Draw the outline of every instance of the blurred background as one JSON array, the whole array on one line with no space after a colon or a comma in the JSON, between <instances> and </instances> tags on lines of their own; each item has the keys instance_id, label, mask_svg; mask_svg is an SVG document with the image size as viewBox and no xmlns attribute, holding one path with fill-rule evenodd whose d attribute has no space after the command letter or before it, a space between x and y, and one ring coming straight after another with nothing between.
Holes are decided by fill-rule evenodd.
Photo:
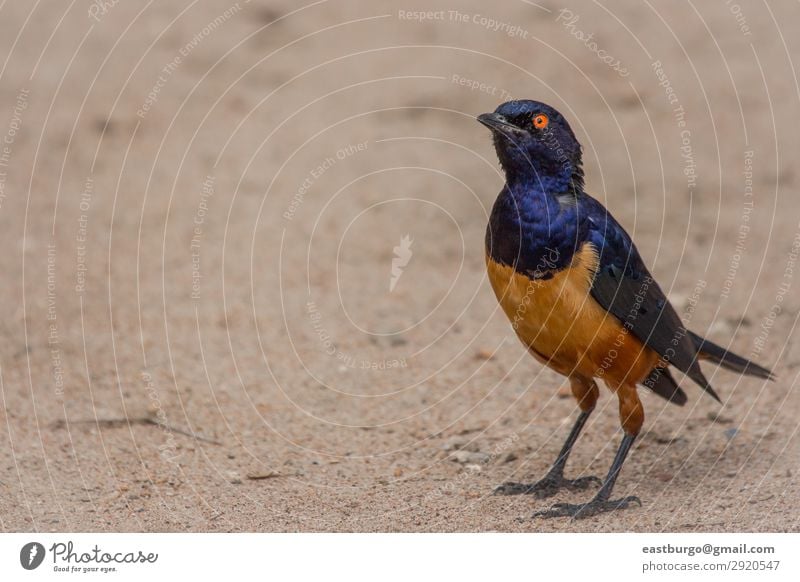
<instances>
[{"instance_id":1,"label":"blurred background","mask_svg":"<svg viewBox=\"0 0 800 582\"><path fill-rule=\"evenodd\" d=\"M741 531L798 530L797 340L800 234L797 121L799 114L797 3L736 2L612 3L509 0L495 3L216 0L159 2L3 2L0 23L0 226L3 236L0 365L0 526L3 530L204 531L485 531ZM488 133L474 118L513 97L541 100L564 112L583 145L588 188L632 234L648 264L691 328L777 371L780 381L768 384L706 369L725 404L721 407L690 386L690 404L677 409L645 393L646 431L621 476L617 492L643 498L643 508L576 523L527 519L549 502L490 496L501 481L540 478L560 448L576 408L558 376L533 361L515 338L485 279L483 240L488 213L503 182ZM620 438L615 399L604 389L601 408L570 459L570 474L604 474Z\"/></svg>"}]
</instances>

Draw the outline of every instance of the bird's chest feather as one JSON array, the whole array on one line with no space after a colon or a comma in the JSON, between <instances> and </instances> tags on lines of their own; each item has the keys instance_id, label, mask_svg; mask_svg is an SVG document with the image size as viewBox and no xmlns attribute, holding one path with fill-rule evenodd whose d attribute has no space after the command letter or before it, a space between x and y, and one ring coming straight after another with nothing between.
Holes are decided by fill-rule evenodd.
<instances>
[{"instance_id":1,"label":"bird's chest feather","mask_svg":"<svg viewBox=\"0 0 800 582\"><path fill-rule=\"evenodd\" d=\"M491 257L487 256L488 275L497 299L522 341L541 355L549 356L558 351L574 351L577 346L569 345L584 325L574 326L578 319L585 323L587 315L594 315L592 307L593 300L589 295L593 267L596 261L593 251L587 246L575 255L569 266L555 272L548 272L546 277L533 278L510 267L494 261Z\"/></svg>"},{"instance_id":2,"label":"bird's chest feather","mask_svg":"<svg viewBox=\"0 0 800 582\"><path fill-rule=\"evenodd\" d=\"M590 243L586 243L574 254L568 267L555 272L548 278L531 278L509 266L497 262L487 255L488 276L498 301L520 339L542 361L566 376L577 371L589 376L596 376L613 349L626 353L625 357L616 356L612 367L616 370L630 370L637 353L641 353L641 344L623 329L619 322L599 305L590 294L593 275L597 265L597 252ZM629 362L628 353L634 358Z\"/></svg>"}]
</instances>

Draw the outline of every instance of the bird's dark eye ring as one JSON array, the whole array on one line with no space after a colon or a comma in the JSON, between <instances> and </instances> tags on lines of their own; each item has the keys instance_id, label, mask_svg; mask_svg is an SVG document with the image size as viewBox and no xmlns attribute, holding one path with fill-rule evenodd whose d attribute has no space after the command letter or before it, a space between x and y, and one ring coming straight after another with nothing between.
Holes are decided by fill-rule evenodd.
<instances>
[{"instance_id":1,"label":"bird's dark eye ring","mask_svg":"<svg viewBox=\"0 0 800 582\"><path fill-rule=\"evenodd\" d=\"M543 129L548 126L549 120L547 115L543 114L538 114L533 117L532 124L537 129Z\"/></svg>"}]
</instances>

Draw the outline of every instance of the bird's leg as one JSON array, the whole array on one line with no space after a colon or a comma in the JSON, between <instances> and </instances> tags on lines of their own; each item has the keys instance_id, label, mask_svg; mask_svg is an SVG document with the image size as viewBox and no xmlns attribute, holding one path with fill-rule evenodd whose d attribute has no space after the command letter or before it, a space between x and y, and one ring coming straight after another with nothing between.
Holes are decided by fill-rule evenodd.
<instances>
[{"instance_id":1,"label":"bird's leg","mask_svg":"<svg viewBox=\"0 0 800 582\"><path fill-rule=\"evenodd\" d=\"M578 519L592 516L597 514L615 510L629 508L633 502L641 506L641 502L638 497L630 496L610 501L610 495L622 466L636 435L625 434L605 481L593 500L583 504L575 504L561 503L553 505L551 509L534 513L533 517L549 518L554 517L572 517Z\"/></svg>"},{"instance_id":2,"label":"bird's leg","mask_svg":"<svg viewBox=\"0 0 800 582\"><path fill-rule=\"evenodd\" d=\"M634 442L643 422L643 411L634 387L632 391L628 390L624 395L618 391L620 399L620 413L625 434L604 482L594 499L585 504L575 504L561 503L553 505L549 510L536 512L532 517L571 517L579 519L614 510L627 508L635 503L641 506L641 502L638 497L630 496L614 500L610 500L611 493L623 464Z\"/></svg>"},{"instance_id":3,"label":"bird's leg","mask_svg":"<svg viewBox=\"0 0 800 582\"><path fill-rule=\"evenodd\" d=\"M586 381L575 377L571 382L572 391L578 401L581 408L581 412L571 430L556 460L546 475L538 482L530 484L514 482L506 482L496 488L493 493L505 495L531 494L542 499L555 495L560 489L577 490L584 490L593 484L600 485L601 481L596 477L590 476L573 479L565 479L564 474L565 466L570 453L585 424L594 408L598 395L598 390L594 381Z\"/></svg>"},{"instance_id":4,"label":"bird's leg","mask_svg":"<svg viewBox=\"0 0 800 582\"><path fill-rule=\"evenodd\" d=\"M554 495L562 488L572 490L584 490L594 484L600 485L601 481L596 477L590 476L567 480L564 476L564 468L571 450L591 412L582 411L575 423L558 457L546 475L540 480L534 483L505 482L495 489L493 493L504 495L532 494L538 498L546 498Z\"/></svg>"}]
</instances>

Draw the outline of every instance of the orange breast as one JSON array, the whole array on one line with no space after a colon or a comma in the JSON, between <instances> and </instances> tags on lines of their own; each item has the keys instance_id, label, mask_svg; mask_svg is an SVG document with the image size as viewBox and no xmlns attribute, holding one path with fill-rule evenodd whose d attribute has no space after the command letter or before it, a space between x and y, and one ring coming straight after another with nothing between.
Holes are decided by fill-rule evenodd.
<instances>
[{"instance_id":1,"label":"orange breast","mask_svg":"<svg viewBox=\"0 0 800 582\"><path fill-rule=\"evenodd\" d=\"M623 383L634 384L641 382L648 375L659 359L658 355L635 338L615 317L604 310L590 295L591 282L598 263L598 254L587 242L575 255L569 267L546 280L532 279L510 267L495 262L487 255L487 268L490 281L498 300L520 339L538 359L563 375L578 375L588 378L596 377L604 378L613 388Z\"/></svg>"}]
</instances>

